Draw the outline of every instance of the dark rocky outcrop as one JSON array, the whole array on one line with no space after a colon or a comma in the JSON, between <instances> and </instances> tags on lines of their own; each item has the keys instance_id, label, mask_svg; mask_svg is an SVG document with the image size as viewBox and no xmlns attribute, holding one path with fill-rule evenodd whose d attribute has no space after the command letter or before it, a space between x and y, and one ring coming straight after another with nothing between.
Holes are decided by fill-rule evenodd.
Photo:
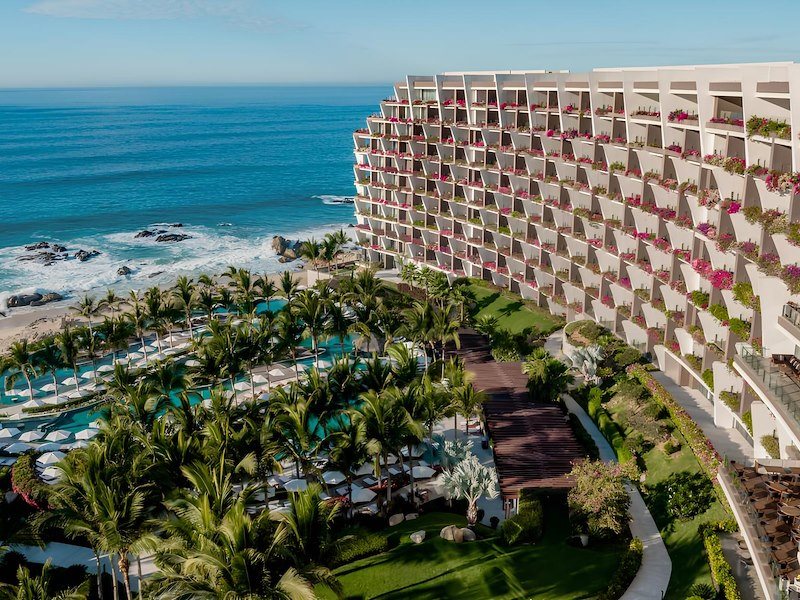
<instances>
[{"instance_id":1,"label":"dark rocky outcrop","mask_svg":"<svg viewBox=\"0 0 800 600\"><path fill-rule=\"evenodd\" d=\"M121 266L117 271L117 275L122 276L126 276L131 274L132 270L127 266Z\"/></svg>"},{"instance_id":2,"label":"dark rocky outcrop","mask_svg":"<svg viewBox=\"0 0 800 600\"><path fill-rule=\"evenodd\" d=\"M36 293L32 294L22 294L16 295L9 297L7 301L8 308L29 306L34 302L38 302L43 298L42 294Z\"/></svg>"},{"instance_id":3,"label":"dark rocky outcrop","mask_svg":"<svg viewBox=\"0 0 800 600\"><path fill-rule=\"evenodd\" d=\"M30 245L25 245L25 250L30 252L31 251L41 250L50 248L50 242L43 241Z\"/></svg>"},{"instance_id":4,"label":"dark rocky outcrop","mask_svg":"<svg viewBox=\"0 0 800 600\"><path fill-rule=\"evenodd\" d=\"M37 300L30 303L30 306L41 306L51 302L55 302L63 300L63 296L59 294L54 292L43 294L40 300Z\"/></svg>"},{"instance_id":5,"label":"dark rocky outcrop","mask_svg":"<svg viewBox=\"0 0 800 600\"><path fill-rule=\"evenodd\" d=\"M74 257L81 262L84 262L88 260L101 254L98 250L93 250L87 251L80 248L74 255Z\"/></svg>"},{"instance_id":6,"label":"dark rocky outcrop","mask_svg":"<svg viewBox=\"0 0 800 600\"><path fill-rule=\"evenodd\" d=\"M187 234L167 233L163 233L157 236L155 241L161 243L167 243L180 242L193 237Z\"/></svg>"},{"instance_id":7,"label":"dark rocky outcrop","mask_svg":"<svg viewBox=\"0 0 800 600\"><path fill-rule=\"evenodd\" d=\"M283 263L290 262L298 258L298 253L300 242L296 241L288 240L282 236L274 236L271 243L271 247L279 257L279 262Z\"/></svg>"},{"instance_id":8,"label":"dark rocky outcrop","mask_svg":"<svg viewBox=\"0 0 800 600\"><path fill-rule=\"evenodd\" d=\"M142 230L133 237L138 238L147 238L156 236L158 234L154 231L148 230Z\"/></svg>"}]
</instances>

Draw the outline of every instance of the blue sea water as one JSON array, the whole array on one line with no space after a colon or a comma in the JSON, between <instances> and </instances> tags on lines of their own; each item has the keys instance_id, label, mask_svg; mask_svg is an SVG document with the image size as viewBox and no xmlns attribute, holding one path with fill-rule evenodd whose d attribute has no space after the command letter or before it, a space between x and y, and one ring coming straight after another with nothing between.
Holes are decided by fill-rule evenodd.
<instances>
[{"instance_id":1,"label":"blue sea water","mask_svg":"<svg viewBox=\"0 0 800 600\"><path fill-rule=\"evenodd\" d=\"M0 90L0 303L10 294L34 289L75 294L107 287L136 288L172 280L177 273L219 272L231 263L265 272L282 270L269 246L273 235L302 238L353 222L352 206L326 203L333 197L353 195L352 133L390 92L388 87L269 87L122 88L73 90ZM73 259L48 265L17 260L24 252L21 246L43 240L63 244L71 251L98 249L102 254L83 263ZM134 238L137 231L158 224L183 223L182 232L193 238L176 244L158 244L151 238ZM128 278L115 274L123 264L134 271Z\"/></svg>"}]
</instances>

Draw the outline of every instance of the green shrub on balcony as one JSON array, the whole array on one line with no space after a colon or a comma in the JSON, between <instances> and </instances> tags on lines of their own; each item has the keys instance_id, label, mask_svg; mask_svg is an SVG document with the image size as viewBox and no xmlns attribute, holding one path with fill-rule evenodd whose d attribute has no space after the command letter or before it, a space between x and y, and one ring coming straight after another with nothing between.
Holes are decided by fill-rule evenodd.
<instances>
[{"instance_id":1,"label":"green shrub on balcony","mask_svg":"<svg viewBox=\"0 0 800 600\"><path fill-rule=\"evenodd\" d=\"M734 412L738 412L740 404L740 395L734 392L725 390L727 391L722 391L719 395L721 401L729 408Z\"/></svg>"},{"instance_id":2,"label":"green shrub on balcony","mask_svg":"<svg viewBox=\"0 0 800 600\"><path fill-rule=\"evenodd\" d=\"M701 373L701 378L708 388L712 391L714 390L714 377L712 369L706 369Z\"/></svg>"},{"instance_id":3,"label":"green shrub on balcony","mask_svg":"<svg viewBox=\"0 0 800 600\"><path fill-rule=\"evenodd\" d=\"M760 438L760 442L762 446L769 456L774 459L780 459L780 448L779 441L777 437L773 435L765 435Z\"/></svg>"},{"instance_id":4,"label":"green shrub on balcony","mask_svg":"<svg viewBox=\"0 0 800 600\"><path fill-rule=\"evenodd\" d=\"M723 322L729 321L729 316L727 308L720 304L714 304L709 306L708 310L718 321Z\"/></svg>"},{"instance_id":5,"label":"green shrub on balcony","mask_svg":"<svg viewBox=\"0 0 800 600\"><path fill-rule=\"evenodd\" d=\"M731 332L738 336L738 337L744 340L750 339L749 338L751 330L751 326L750 322L737 318L730 319L729 325Z\"/></svg>"},{"instance_id":6,"label":"green shrub on balcony","mask_svg":"<svg viewBox=\"0 0 800 600\"><path fill-rule=\"evenodd\" d=\"M691 292L690 296L691 300L695 306L699 307L704 309L708 307L709 298L709 294L701 290L696 290Z\"/></svg>"},{"instance_id":7,"label":"green shrub on balcony","mask_svg":"<svg viewBox=\"0 0 800 600\"><path fill-rule=\"evenodd\" d=\"M741 281L733 285L732 290L734 298L744 306L758 312L759 310L759 298L754 294L752 286L749 282L745 282Z\"/></svg>"},{"instance_id":8,"label":"green shrub on balcony","mask_svg":"<svg viewBox=\"0 0 800 600\"><path fill-rule=\"evenodd\" d=\"M742 421L752 437L753 431L752 415L751 411L746 411L742 416Z\"/></svg>"},{"instance_id":9,"label":"green shrub on balcony","mask_svg":"<svg viewBox=\"0 0 800 600\"><path fill-rule=\"evenodd\" d=\"M698 356L692 354L684 355L684 359L691 368L696 371L699 372L702 365L702 358Z\"/></svg>"},{"instance_id":10,"label":"green shrub on balcony","mask_svg":"<svg viewBox=\"0 0 800 600\"><path fill-rule=\"evenodd\" d=\"M746 129L748 137L756 135L764 137L775 137L786 140L791 139L791 126L784 121L780 121L761 117L754 115L747 120Z\"/></svg>"}]
</instances>

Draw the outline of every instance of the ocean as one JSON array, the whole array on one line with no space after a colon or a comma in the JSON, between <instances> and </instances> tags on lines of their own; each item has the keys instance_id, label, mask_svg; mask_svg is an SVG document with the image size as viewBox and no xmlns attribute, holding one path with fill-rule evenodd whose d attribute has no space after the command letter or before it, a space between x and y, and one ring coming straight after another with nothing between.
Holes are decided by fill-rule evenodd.
<instances>
[{"instance_id":1,"label":"ocean","mask_svg":"<svg viewBox=\"0 0 800 600\"><path fill-rule=\"evenodd\" d=\"M34 291L78 295L111 287L122 291L172 281L177 274L218 273L231 264L269 273L285 269L270 247L273 235L302 240L354 222L352 205L332 203L333 199L353 195L352 133L391 91L390 87L254 87L121 88L53 90L0 90L0 308L10 294ZM66 246L70 256L80 249L101 253L83 263L73 258L48 264L17 260L26 253L24 246L44 241ZM135 235L145 229L159 229L192 237L178 243L161 243ZM116 273L124 265L133 271L123 277ZM181 223L180 229L165 226Z\"/></svg>"}]
</instances>

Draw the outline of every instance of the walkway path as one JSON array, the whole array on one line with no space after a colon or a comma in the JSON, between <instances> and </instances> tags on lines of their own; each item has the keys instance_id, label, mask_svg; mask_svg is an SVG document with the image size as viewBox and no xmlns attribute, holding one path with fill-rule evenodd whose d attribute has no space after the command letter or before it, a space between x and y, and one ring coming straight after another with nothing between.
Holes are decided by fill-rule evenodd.
<instances>
[{"instance_id":1,"label":"walkway path","mask_svg":"<svg viewBox=\"0 0 800 600\"><path fill-rule=\"evenodd\" d=\"M724 429L714 425L713 406L710 401L705 398L700 391L684 387L677 384L661 371L656 370L651 373L654 378L663 385L672 396L687 412L690 416L701 428L714 447L720 454L738 462L751 464L754 456L752 446L742 433L735 429Z\"/></svg>"},{"instance_id":2,"label":"walkway path","mask_svg":"<svg viewBox=\"0 0 800 600\"><path fill-rule=\"evenodd\" d=\"M633 536L640 539L643 544L643 555L642 564L636 576L620 600L661 600L668 587L672 569L672 563L660 533L636 486L628 484L626 488L631 500L629 511L631 516L630 529ZM570 396L564 394L563 398L568 410L576 415L586 430L592 437L597 445L602 460L616 462L616 456L612 448L583 408Z\"/></svg>"}]
</instances>

